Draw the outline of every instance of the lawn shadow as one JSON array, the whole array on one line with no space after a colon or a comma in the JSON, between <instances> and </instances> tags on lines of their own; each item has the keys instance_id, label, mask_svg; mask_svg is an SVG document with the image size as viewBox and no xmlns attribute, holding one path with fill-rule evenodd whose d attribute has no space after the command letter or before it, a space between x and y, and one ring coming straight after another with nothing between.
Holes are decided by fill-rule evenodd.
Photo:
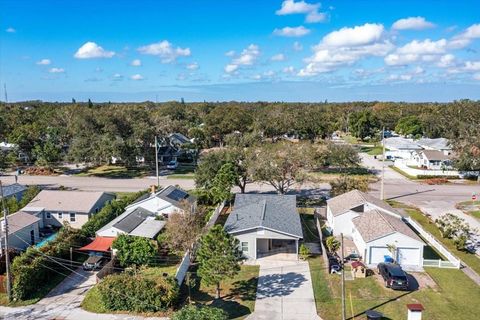
<instances>
[{"instance_id":1,"label":"lawn shadow","mask_svg":"<svg viewBox=\"0 0 480 320\"><path fill-rule=\"evenodd\" d=\"M224 298L233 298L236 296L245 301L254 301L256 298L256 294L258 281L258 277L253 277L247 280L241 280L233 283L234 287L230 290L230 294L225 296Z\"/></svg>"},{"instance_id":2,"label":"lawn shadow","mask_svg":"<svg viewBox=\"0 0 480 320\"><path fill-rule=\"evenodd\" d=\"M368 309L358 313L353 316L354 317L347 318L347 320L358 318L363 315L365 315L366 311L370 310L374 310L379 308L392 302L396 302L399 299L407 295L412 293L412 291L408 291L388 300L384 302L369 308ZM389 319L389 318L384 316L382 319ZM417 285L418 287L418 282Z\"/></svg>"},{"instance_id":3,"label":"lawn shadow","mask_svg":"<svg viewBox=\"0 0 480 320\"><path fill-rule=\"evenodd\" d=\"M245 316L251 313L250 309L234 300L230 300L216 299L210 305L210 306L222 309L223 310L228 314L228 319L234 319L240 317Z\"/></svg>"}]
</instances>

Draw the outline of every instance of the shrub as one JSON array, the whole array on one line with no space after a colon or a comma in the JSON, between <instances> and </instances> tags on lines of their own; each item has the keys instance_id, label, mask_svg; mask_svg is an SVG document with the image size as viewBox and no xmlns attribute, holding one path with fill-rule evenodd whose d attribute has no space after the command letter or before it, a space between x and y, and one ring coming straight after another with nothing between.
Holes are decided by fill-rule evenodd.
<instances>
[{"instance_id":1,"label":"shrub","mask_svg":"<svg viewBox=\"0 0 480 320\"><path fill-rule=\"evenodd\" d=\"M334 181L330 182L331 186L331 196L334 197L350 191L356 189L364 192L368 191L369 187L369 181L367 177L359 177L343 175Z\"/></svg>"},{"instance_id":2,"label":"shrub","mask_svg":"<svg viewBox=\"0 0 480 320\"><path fill-rule=\"evenodd\" d=\"M150 277L142 275L131 275L123 273L114 275L107 276L98 286L99 295L103 306L110 311L150 312L164 311L175 303L179 294L179 290L177 282L173 277Z\"/></svg>"},{"instance_id":3,"label":"shrub","mask_svg":"<svg viewBox=\"0 0 480 320\"><path fill-rule=\"evenodd\" d=\"M310 256L311 252L311 251L305 244L301 244L299 251L301 259L305 260Z\"/></svg>"},{"instance_id":4,"label":"shrub","mask_svg":"<svg viewBox=\"0 0 480 320\"><path fill-rule=\"evenodd\" d=\"M173 315L172 320L227 320L228 316L226 312L221 309L212 307L204 306L196 307L198 306L185 306L180 310Z\"/></svg>"},{"instance_id":5,"label":"shrub","mask_svg":"<svg viewBox=\"0 0 480 320\"><path fill-rule=\"evenodd\" d=\"M156 254L156 250L153 244L152 240L146 238L121 234L123 235L118 236L113 243L112 248L118 250L116 255L121 265L125 267L133 265L138 266L143 265L147 265L152 262Z\"/></svg>"}]
</instances>

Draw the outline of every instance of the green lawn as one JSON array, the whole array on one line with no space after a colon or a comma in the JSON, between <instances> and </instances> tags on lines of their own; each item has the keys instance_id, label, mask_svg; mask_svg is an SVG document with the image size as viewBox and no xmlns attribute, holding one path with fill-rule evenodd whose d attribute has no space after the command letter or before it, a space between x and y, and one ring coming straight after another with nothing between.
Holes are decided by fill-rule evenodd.
<instances>
[{"instance_id":1,"label":"green lawn","mask_svg":"<svg viewBox=\"0 0 480 320\"><path fill-rule=\"evenodd\" d=\"M352 315L357 319L365 319L364 312L369 309L374 309L382 313L389 319L402 320L407 318L406 303L422 303L425 308L423 319L449 320L454 319L476 319L480 311L478 300L480 296L480 287L471 281L462 271L454 269L448 269L426 268L427 274L434 280L433 287L429 286L413 292L404 292L387 289L374 277L369 277L352 281L346 281L347 318L352 320ZM339 318L341 307L341 289L340 276L327 274L321 256L309 259L312 280L317 310L324 320L335 320Z\"/></svg>"},{"instance_id":2,"label":"green lawn","mask_svg":"<svg viewBox=\"0 0 480 320\"><path fill-rule=\"evenodd\" d=\"M147 168L141 167L143 168L136 167L128 168L124 166L118 165L102 165L102 166L86 169L88 170L76 174L76 176L82 176L86 177L91 176L109 178L130 178L141 177L146 175L151 171Z\"/></svg>"},{"instance_id":3,"label":"green lawn","mask_svg":"<svg viewBox=\"0 0 480 320\"><path fill-rule=\"evenodd\" d=\"M388 201L393 207L397 207L404 208L407 213L415 220L427 231L433 235L439 241L456 256L460 259L471 268L479 274L480 274L480 259L474 254L470 253L467 251L461 251L457 250L454 244L452 239L442 238L439 230L435 223L426 216L419 210L413 207L408 206L394 201Z\"/></svg>"},{"instance_id":4,"label":"green lawn","mask_svg":"<svg viewBox=\"0 0 480 320\"><path fill-rule=\"evenodd\" d=\"M363 146L360 148L360 152L363 152L368 154L369 155L375 156L382 155L383 153L383 147L380 145L376 146L372 146L374 147L367 146ZM388 149L384 149L387 151L388 151Z\"/></svg>"},{"instance_id":5,"label":"green lawn","mask_svg":"<svg viewBox=\"0 0 480 320\"><path fill-rule=\"evenodd\" d=\"M243 265L239 274L236 276L221 283L221 299L217 300L215 298L215 286L205 286L199 279L192 276L196 281L196 286L191 290L192 300L195 302L209 305L223 309L229 314L229 319L243 319L251 313L253 312L255 304L257 286L259 270L259 266L251 266Z\"/></svg>"}]
</instances>

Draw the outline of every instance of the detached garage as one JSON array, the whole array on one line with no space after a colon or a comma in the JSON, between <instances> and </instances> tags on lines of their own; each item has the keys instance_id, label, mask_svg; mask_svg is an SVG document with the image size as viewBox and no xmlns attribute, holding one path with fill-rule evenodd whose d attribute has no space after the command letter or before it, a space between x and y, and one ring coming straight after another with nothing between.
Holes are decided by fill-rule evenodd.
<instances>
[{"instance_id":1,"label":"detached garage","mask_svg":"<svg viewBox=\"0 0 480 320\"><path fill-rule=\"evenodd\" d=\"M364 258L366 264L373 265L383 262L389 257L395 260L399 264L406 267L421 268L423 264L423 249L425 244L402 219L378 210L372 210L352 219L354 227L352 235L355 244Z\"/></svg>"},{"instance_id":2,"label":"detached garage","mask_svg":"<svg viewBox=\"0 0 480 320\"><path fill-rule=\"evenodd\" d=\"M235 198L234 208L232 212L229 216L225 224L225 230L239 240L239 245L244 257L248 259L255 259L267 256L272 256L278 254L298 254L298 248L299 242L303 237L300 217L296 209L296 197L292 195L250 194L237 194Z\"/></svg>"}]
</instances>

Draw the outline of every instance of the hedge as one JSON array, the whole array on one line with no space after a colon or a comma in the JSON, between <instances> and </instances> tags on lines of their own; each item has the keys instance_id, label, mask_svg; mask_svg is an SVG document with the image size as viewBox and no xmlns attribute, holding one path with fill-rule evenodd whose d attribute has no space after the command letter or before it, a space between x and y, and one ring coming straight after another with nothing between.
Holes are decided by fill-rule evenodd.
<instances>
[{"instance_id":1,"label":"hedge","mask_svg":"<svg viewBox=\"0 0 480 320\"><path fill-rule=\"evenodd\" d=\"M189 305L184 307L173 315L172 320L228 320L228 314L223 310L218 308L206 306L200 306L198 307Z\"/></svg>"},{"instance_id":2,"label":"hedge","mask_svg":"<svg viewBox=\"0 0 480 320\"><path fill-rule=\"evenodd\" d=\"M153 277L142 275L131 275L127 273L122 273L108 276L97 286L99 293L102 306L111 311L146 312L151 312L164 311L174 305L179 295L179 288L176 280L172 277Z\"/></svg>"}]
</instances>

